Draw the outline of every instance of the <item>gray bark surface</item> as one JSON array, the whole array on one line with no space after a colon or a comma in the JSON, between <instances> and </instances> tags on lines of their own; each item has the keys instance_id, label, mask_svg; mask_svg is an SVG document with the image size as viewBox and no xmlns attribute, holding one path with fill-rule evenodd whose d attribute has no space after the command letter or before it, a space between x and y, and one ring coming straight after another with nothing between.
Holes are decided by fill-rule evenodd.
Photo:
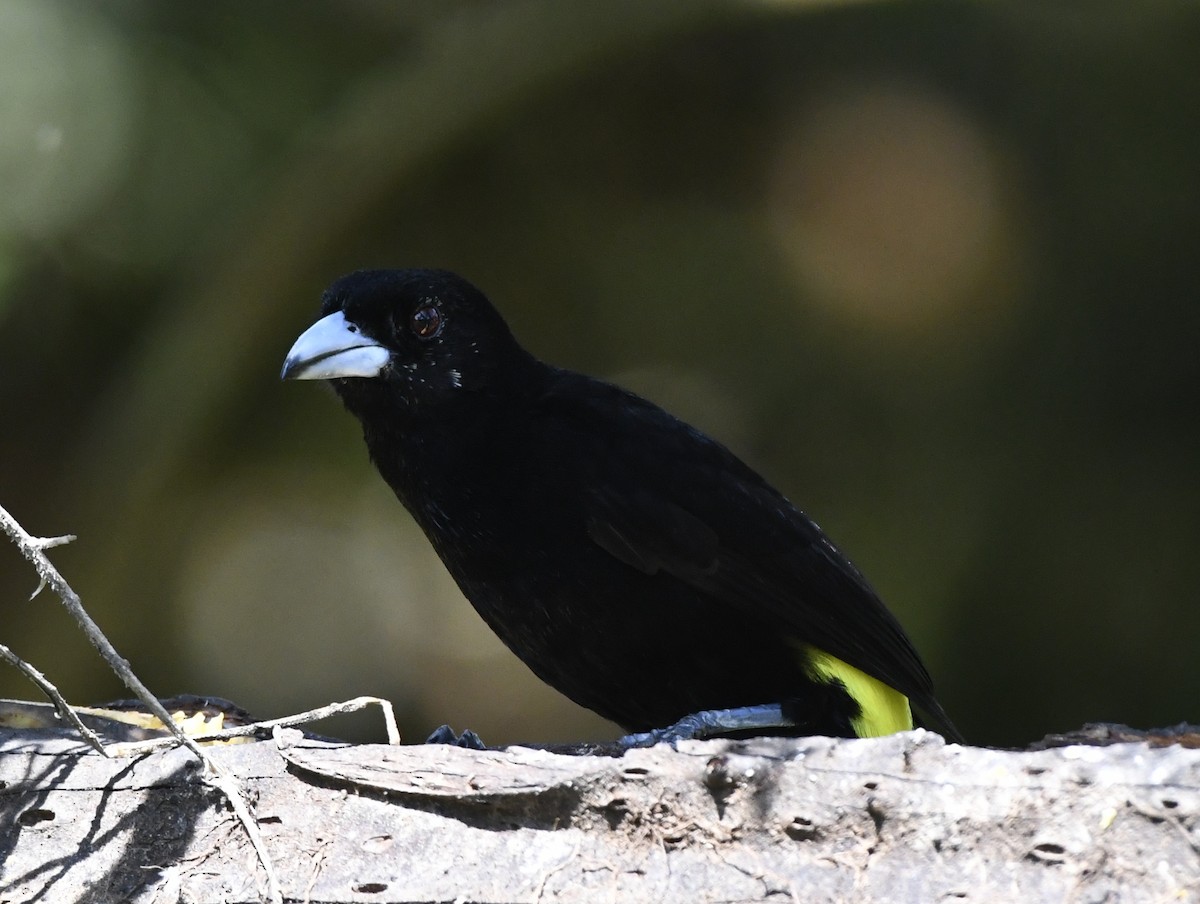
<instances>
[{"instance_id":1,"label":"gray bark surface","mask_svg":"<svg viewBox=\"0 0 1200 904\"><path fill-rule=\"evenodd\" d=\"M289 731L283 746L271 740L212 749L215 759L241 778L289 901L364 902L477 901L481 902L988 901L1056 902L1195 901L1200 895L1200 750L1135 743L1016 752L951 746L921 730L879 739L842 741L821 738L691 742L627 752L622 758L559 755L529 748L477 751L444 746L357 746L315 741ZM125 759L106 759L60 732L0 731L0 902L259 902L265 886L255 855L222 795L204 783L189 753L178 749Z\"/></svg>"}]
</instances>

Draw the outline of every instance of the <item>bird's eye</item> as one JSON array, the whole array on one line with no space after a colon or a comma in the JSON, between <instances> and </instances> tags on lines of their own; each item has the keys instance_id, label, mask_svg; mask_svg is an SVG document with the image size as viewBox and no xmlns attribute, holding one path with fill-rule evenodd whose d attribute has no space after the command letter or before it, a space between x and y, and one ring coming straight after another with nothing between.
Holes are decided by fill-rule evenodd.
<instances>
[{"instance_id":1,"label":"bird's eye","mask_svg":"<svg viewBox=\"0 0 1200 904\"><path fill-rule=\"evenodd\" d=\"M410 320L410 329L419 339L428 340L434 338L440 334L444 325L444 317L439 307L431 303L423 303L412 313Z\"/></svg>"}]
</instances>

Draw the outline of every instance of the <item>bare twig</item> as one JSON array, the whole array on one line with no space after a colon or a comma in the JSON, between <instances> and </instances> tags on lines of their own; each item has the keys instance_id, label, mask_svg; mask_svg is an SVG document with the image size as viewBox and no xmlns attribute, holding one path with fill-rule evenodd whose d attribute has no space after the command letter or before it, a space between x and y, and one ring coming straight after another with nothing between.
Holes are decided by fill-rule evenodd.
<instances>
[{"instance_id":1,"label":"bare twig","mask_svg":"<svg viewBox=\"0 0 1200 904\"><path fill-rule=\"evenodd\" d=\"M207 760L201 748L184 733L157 699L134 674L128 661L121 657L99 627L84 609L80 599L42 551L63 541L64 537L50 539L33 537L0 505L0 525L35 568L42 582L35 594L47 585L59 596L67 610L79 625L88 639L123 682L181 743L203 761Z\"/></svg>"},{"instance_id":2,"label":"bare twig","mask_svg":"<svg viewBox=\"0 0 1200 904\"><path fill-rule=\"evenodd\" d=\"M398 745L400 740L392 704L385 699L369 696L361 696L348 701L334 703L302 713L219 730L215 732L192 735L193 739L199 742L212 742L264 734L276 728L286 728L318 721L336 715L360 710L372 705L379 705L383 713L389 744ZM154 738L148 740L115 744L109 747L116 756L126 756L143 753L174 744L174 738Z\"/></svg>"},{"instance_id":3,"label":"bare twig","mask_svg":"<svg viewBox=\"0 0 1200 904\"><path fill-rule=\"evenodd\" d=\"M0 643L0 658L12 665L24 674L45 693L54 705L60 716L74 727L89 745L106 758L112 756L96 734L86 726L54 685L38 670L15 654L6 646Z\"/></svg>"},{"instance_id":4,"label":"bare twig","mask_svg":"<svg viewBox=\"0 0 1200 904\"><path fill-rule=\"evenodd\" d=\"M269 897L274 902L283 902L282 894L272 862L256 822L250 813L241 790L234 778L222 770L207 754L173 719L162 704L134 674L128 661L121 657L99 627L83 608L81 600L45 555L44 549L69 541L66 537L38 538L31 535L0 505L0 527L16 544L26 559L33 564L41 580L35 595L45 586L49 586L59 597L88 639L126 685L175 738L198 758L203 765L209 782L223 792L246 832L266 873Z\"/></svg>"}]
</instances>

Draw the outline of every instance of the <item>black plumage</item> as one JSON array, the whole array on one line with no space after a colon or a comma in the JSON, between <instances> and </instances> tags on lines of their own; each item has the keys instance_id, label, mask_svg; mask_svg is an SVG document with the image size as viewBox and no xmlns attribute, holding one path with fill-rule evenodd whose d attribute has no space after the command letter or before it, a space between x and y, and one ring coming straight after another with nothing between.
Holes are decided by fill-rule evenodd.
<instances>
[{"instance_id":1,"label":"black plumage","mask_svg":"<svg viewBox=\"0 0 1200 904\"><path fill-rule=\"evenodd\" d=\"M522 349L485 295L460 277L437 269L355 272L335 282L323 297L322 318L296 342L284 366L284 378L329 379L347 408L360 420L373 464L425 533L467 598L493 630L539 677L575 701L634 732L661 729L694 712L780 704L784 718L779 733L851 736L868 732L865 708L884 705L856 685L854 669L908 697L947 737L958 738L934 695L930 677L900 626L858 571L810 519L725 447L640 397L602 381L544 364Z\"/></svg>"}]
</instances>

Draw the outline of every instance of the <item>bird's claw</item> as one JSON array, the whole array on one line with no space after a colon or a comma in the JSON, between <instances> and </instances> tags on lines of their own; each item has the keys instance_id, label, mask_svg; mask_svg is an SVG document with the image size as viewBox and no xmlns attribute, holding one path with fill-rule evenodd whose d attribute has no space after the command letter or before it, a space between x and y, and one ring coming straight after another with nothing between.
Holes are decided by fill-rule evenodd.
<instances>
[{"instance_id":1,"label":"bird's claw","mask_svg":"<svg viewBox=\"0 0 1200 904\"><path fill-rule=\"evenodd\" d=\"M486 750L487 748L478 734L467 728L460 734L456 734L448 724L443 724L427 738L425 744L441 744L476 750Z\"/></svg>"},{"instance_id":2,"label":"bird's claw","mask_svg":"<svg viewBox=\"0 0 1200 904\"><path fill-rule=\"evenodd\" d=\"M674 749L679 741L697 739L702 739L738 731L788 728L796 724L793 720L784 715L780 704L764 704L721 710L712 710L696 712L685 716L672 725L642 733L629 734L619 740L618 745L626 749L652 746L666 741Z\"/></svg>"},{"instance_id":3,"label":"bird's claw","mask_svg":"<svg viewBox=\"0 0 1200 904\"><path fill-rule=\"evenodd\" d=\"M649 747L666 742L674 749L679 741L695 739L704 737L707 728L704 718L705 713L693 713L666 727L640 733L632 733L619 739L618 745L627 749Z\"/></svg>"}]
</instances>

